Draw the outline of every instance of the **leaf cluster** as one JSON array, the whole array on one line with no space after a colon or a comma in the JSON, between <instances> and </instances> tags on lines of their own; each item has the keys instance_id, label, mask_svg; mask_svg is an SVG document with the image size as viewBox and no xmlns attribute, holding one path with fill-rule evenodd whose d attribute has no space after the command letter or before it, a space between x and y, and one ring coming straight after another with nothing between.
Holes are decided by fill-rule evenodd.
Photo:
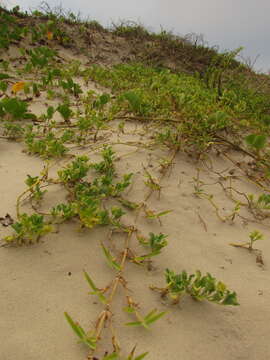
<instances>
[{"instance_id":1,"label":"leaf cluster","mask_svg":"<svg viewBox=\"0 0 270 360\"><path fill-rule=\"evenodd\" d=\"M36 243L39 241L40 237L46 234L51 231L52 231L52 227L45 222L43 216L36 214L28 215L25 213L23 213L17 222L11 225L15 232L13 235L4 237L4 241L7 243L13 243L17 245L21 245L24 244L28 245Z\"/></svg>"},{"instance_id":2,"label":"leaf cluster","mask_svg":"<svg viewBox=\"0 0 270 360\"><path fill-rule=\"evenodd\" d=\"M0 101L0 119L4 120L3 119L11 121L19 120L23 120L27 119L34 120L36 119L36 116L30 112L28 112L28 105L26 102L19 99L15 97L13 98L6 97Z\"/></svg>"},{"instance_id":3,"label":"leaf cluster","mask_svg":"<svg viewBox=\"0 0 270 360\"><path fill-rule=\"evenodd\" d=\"M28 49L27 48L26 53L29 57L29 61L26 66L26 71L30 71L32 67L41 69L47 67L49 64L54 58L56 54L56 52L50 48L46 46L41 46L33 49Z\"/></svg>"},{"instance_id":4,"label":"leaf cluster","mask_svg":"<svg viewBox=\"0 0 270 360\"><path fill-rule=\"evenodd\" d=\"M38 134L34 133L33 128L29 128L25 135L25 144L26 142L28 152L32 154L37 154L44 158L59 158L63 156L67 151L68 153L68 148L64 144L66 141L65 137L57 138L54 133L50 131L43 137L39 137Z\"/></svg>"},{"instance_id":5,"label":"leaf cluster","mask_svg":"<svg viewBox=\"0 0 270 360\"><path fill-rule=\"evenodd\" d=\"M225 284L220 281L218 281L209 273L203 276L199 270L194 274L188 275L186 271L181 271L183 272L179 274L175 274L172 270L166 269L165 276L167 284L166 291L170 296L170 297L176 301L179 301L180 297L186 294L190 295L193 298L200 301L205 300L221 305L239 305L237 299L236 293L228 290Z\"/></svg>"},{"instance_id":6,"label":"leaf cluster","mask_svg":"<svg viewBox=\"0 0 270 360\"><path fill-rule=\"evenodd\" d=\"M25 32L25 27L19 26L14 17L7 13L3 11L2 12L0 7L0 49L8 49L10 45L14 42L20 41L22 37Z\"/></svg>"},{"instance_id":7,"label":"leaf cluster","mask_svg":"<svg viewBox=\"0 0 270 360\"><path fill-rule=\"evenodd\" d=\"M149 238L142 237L138 237L139 242L146 247L150 248L150 252L144 255L140 256L135 256L134 261L139 263L154 256L156 256L160 254L162 249L168 244L167 240L167 235L161 234L163 233L158 234L154 234L153 232L149 233Z\"/></svg>"}]
</instances>

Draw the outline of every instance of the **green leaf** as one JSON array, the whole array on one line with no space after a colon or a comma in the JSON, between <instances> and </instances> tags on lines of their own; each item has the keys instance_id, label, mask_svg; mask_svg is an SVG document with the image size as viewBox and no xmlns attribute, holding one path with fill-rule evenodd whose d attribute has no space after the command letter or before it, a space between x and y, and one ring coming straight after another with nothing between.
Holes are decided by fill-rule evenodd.
<instances>
[{"instance_id":1,"label":"green leaf","mask_svg":"<svg viewBox=\"0 0 270 360\"><path fill-rule=\"evenodd\" d=\"M86 334L82 327L78 324L74 322L72 318L71 318L67 312L64 313L64 314L69 324L78 337L83 340L86 335Z\"/></svg>"},{"instance_id":2,"label":"green leaf","mask_svg":"<svg viewBox=\"0 0 270 360\"><path fill-rule=\"evenodd\" d=\"M119 358L117 353L114 353L107 355L105 357L104 356L102 360L118 360Z\"/></svg>"},{"instance_id":3,"label":"green leaf","mask_svg":"<svg viewBox=\"0 0 270 360\"><path fill-rule=\"evenodd\" d=\"M54 110L53 106L49 106L47 109L47 117L49 120L52 119L53 115L55 110Z\"/></svg>"},{"instance_id":4,"label":"green leaf","mask_svg":"<svg viewBox=\"0 0 270 360\"><path fill-rule=\"evenodd\" d=\"M36 120L37 118L38 117L34 114L30 113L25 113L24 115L24 119L32 120Z\"/></svg>"},{"instance_id":5,"label":"green leaf","mask_svg":"<svg viewBox=\"0 0 270 360\"><path fill-rule=\"evenodd\" d=\"M97 295L102 303L105 304L107 303L107 299L106 298L99 290L95 285L94 283L86 271L84 271L84 274L87 281L89 285L92 289L93 290L93 294Z\"/></svg>"},{"instance_id":6,"label":"green leaf","mask_svg":"<svg viewBox=\"0 0 270 360\"><path fill-rule=\"evenodd\" d=\"M61 104L63 105L59 105L56 110L60 113L64 120L67 121L70 119L73 114L73 111L70 109L68 104Z\"/></svg>"},{"instance_id":7,"label":"green leaf","mask_svg":"<svg viewBox=\"0 0 270 360\"><path fill-rule=\"evenodd\" d=\"M254 147L255 149L259 150L263 149L266 145L267 141L267 136L265 135L260 135L252 134L245 137L245 139L246 143L250 146Z\"/></svg>"},{"instance_id":8,"label":"green leaf","mask_svg":"<svg viewBox=\"0 0 270 360\"><path fill-rule=\"evenodd\" d=\"M4 73L0 73L0 80L3 80L11 78L11 76L8 76L10 75Z\"/></svg>"},{"instance_id":9,"label":"green leaf","mask_svg":"<svg viewBox=\"0 0 270 360\"><path fill-rule=\"evenodd\" d=\"M237 299L237 296L235 292L231 293L228 293L226 297L224 299L221 304L224 305L232 305L236 306L240 304L238 303Z\"/></svg>"},{"instance_id":10,"label":"green leaf","mask_svg":"<svg viewBox=\"0 0 270 360\"><path fill-rule=\"evenodd\" d=\"M128 313L134 313L135 311L135 309L133 307L129 306L125 307L122 309Z\"/></svg>"},{"instance_id":11,"label":"green leaf","mask_svg":"<svg viewBox=\"0 0 270 360\"><path fill-rule=\"evenodd\" d=\"M151 253L140 256L134 258L134 261L140 262L146 260L144 259L150 258L156 256L160 254L160 251L154 251L156 252L151 252Z\"/></svg>"},{"instance_id":12,"label":"green leaf","mask_svg":"<svg viewBox=\"0 0 270 360\"><path fill-rule=\"evenodd\" d=\"M136 93L132 91L123 94L123 98L127 100L128 101L130 105L132 110L138 112L140 112L142 103L142 100L140 96Z\"/></svg>"},{"instance_id":13,"label":"green leaf","mask_svg":"<svg viewBox=\"0 0 270 360\"><path fill-rule=\"evenodd\" d=\"M150 352L146 352L142 354L137 356L136 357L134 360L141 360L145 358L148 354Z\"/></svg>"},{"instance_id":14,"label":"green leaf","mask_svg":"<svg viewBox=\"0 0 270 360\"><path fill-rule=\"evenodd\" d=\"M140 321L136 321L138 322L130 322L125 324L125 325L130 326L141 326L144 324Z\"/></svg>"},{"instance_id":15,"label":"green leaf","mask_svg":"<svg viewBox=\"0 0 270 360\"><path fill-rule=\"evenodd\" d=\"M0 81L0 90L4 92L6 92L6 91L8 87L8 86L7 82L3 81Z\"/></svg>"},{"instance_id":16,"label":"green leaf","mask_svg":"<svg viewBox=\"0 0 270 360\"><path fill-rule=\"evenodd\" d=\"M166 215L171 212L173 211L171 210L166 210L168 211L164 211L156 214L157 213L153 214L149 214L148 213L147 218L156 218Z\"/></svg>"},{"instance_id":17,"label":"green leaf","mask_svg":"<svg viewBox=\"0 0 270 360\"><path fill-rule=\"evenodd\" d=\"M118 271L122 270L121 269L121 266L117 263L107 248L102 244L101 244L103 251L107 260L108 265L112 268Z\"/></svg>"},{"instance_id":18,"label":"green leaf","mask_svg":"<svg viewBox=\"0 0 270 360\"><path fill-rule=\"evenodd\" d=\"M144 319L147 325L148 325L156 321L160 318L165 315L166 312L157 313L157 310L155 309L149 313L145 318L146 319Z\"/></svg>"},{"instance_id":19,"label":"green leaf","mask_svg":"<svg viewBox=\"0 0 270 360\"><path fill-rule=\"evenodd\" d=\"M94 338L87 337L86 333L85 332L81 326L73 321L73 319L65 312L64 314L69 324L75 333L81 340L81 342L88 346L90 349L94 350L96 347L96 339Z\"/></svg>"},{"instance_id":20,"label":"green leaf","mask_svg":"<svg viewBox=\"0 0 270 360\"><path fill-rule=\"evenodd\" d=\"M118 200L121 204L129 209L133 210L137 208L138 208L139 205L137 203L133 202L130 201L121 197L119 197Z\"/></svg>"}]
</instances>

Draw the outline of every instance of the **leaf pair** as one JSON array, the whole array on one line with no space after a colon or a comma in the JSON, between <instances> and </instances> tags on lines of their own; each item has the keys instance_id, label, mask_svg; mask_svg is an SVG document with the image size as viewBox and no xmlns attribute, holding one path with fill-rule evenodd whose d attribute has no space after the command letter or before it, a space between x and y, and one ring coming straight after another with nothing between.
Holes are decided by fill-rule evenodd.
<instances>
[{"instance_id":1,"label":"leaf pair","mask_svg":"<svg viewBox=\"0 0 270 360\"><path fill-rule=\"evenodd\" d=\"M104 304L108 303L106 298L103 294L96 286L93 281L90 277L88 273L85 271L84 270L84 274L87 281L90 287L93 291L92 290L91 294L97 295L100 301Z\"/></svg>"},{"instance_id":2,"label":"leaf pair","mask_svg":"<svg viewBox=\"0 0 270 360\"><path fill-rule=\"evenodd\" d=\"M74 322L67 312L64 313L64 314L69 324L75 333L80 339L80 342L84 343L87 346L92 350L95 350L97 341L95 337L89 337L84 330L79 324Z\"/></svg>"},{"instance_id":3,"label":"leaf pair","mask_svg":"<svg viewBox=\"0 0 270 360\"><path fill-rule=\"evenodd\" d=\"M126 325L131 326L142 326L147 329L149 329L149 325L150 325L165 315L165 312L158 312L157 309L153 309L155 310L150 311L145 317L137 321L133 322L126 323ZM138 315L136 313L136 311L131 311L134 312L138 319Z\"/></svg>"},{"instance_id":4,"label":"leaf pair","mask_svg":"<svg viewBox=\"0 0 270 360\"><path fill-rule=\"evenodd\" d=\"M101 243L102 248L108 264L112 269L119 271L121 270L121 266L120 264L116 262L115 258L111 255L110 251L102 244Z\"/></svg>"}]
</instances>

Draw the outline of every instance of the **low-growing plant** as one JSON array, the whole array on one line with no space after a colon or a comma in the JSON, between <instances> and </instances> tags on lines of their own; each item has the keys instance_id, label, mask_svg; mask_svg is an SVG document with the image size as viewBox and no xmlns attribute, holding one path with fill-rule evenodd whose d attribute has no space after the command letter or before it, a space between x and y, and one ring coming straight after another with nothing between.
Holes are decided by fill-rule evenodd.
<instances>
[{"instance_id":1,"label":"low-growing plant","mask_svg":"<svg viewBox=\"0 0 270 360\"><path fill-rule=\"evenodd\" d=\"M0 101L0 118L7 120L13 121L14 120L24 120L28 119L31 120L35 120L36 116L32 113L28 111L28 104L25 102L15 97L13 98L9 98L7 97Z\"/></svg>"},{"instance_id":2,"label":"low-growing plant","mask_svg":"<svg viewBox=\"0 0 270 360\"><path fill-rule=\"evenodd\" d=\"M143 261L148 260L151 258L160 254L162 249L166 246L167 246L167 239L166 241L167 236L161 233L159 234L149 233L149 238L146 238L141 236L137 236L138 239L140 243L141 244L146 247L149 248L150 252L146 254L138 256L134 256L133 261L134 259L134 262L139 264L145 262Z\"/></svg>"},{"instance_id":3,"label":"low-growing plant","mask_svg":"<svg viewBox=\"0 0 270 360\"><path fill-rule=\"evenodd\" d=\"M130 313L133 313L137 319L137 321L131 322L126 323L126 325L131 326L141 326L147 329L149 329L149 325L150 325L159 319L167 313L163 312L158 312L157 309L155 309L148 313L146 316L142 317L141 315L137 314L136 308L129 306L128 310L126 310Z\"/></svg>"},{"instance_id":4,"label":"low-growing plant","mask_svg":"<svg viewBox=\"0 0 270 360\"><path fill-rule=\"evenodd\" d=\"M70 120L73 115L73 111L70 109L69 105L64 103L64 104L59 105L56 110L60 113L63 118L65 122L70 123Z\"/></svg>"},{"instance_id":5,"label":"low-growing plant","mask_svg":"<svg viewBox=\"0 0 270 360\"><path fill-rule=\"evenodd\" d=\"M33 198L36 202L40 202L43 198L47 190L41 190L40 184L40 180L38 176L32 177L32 176L28 174L27 177L26 181L25 179L25 183L29 188L30 193L32 200Z\"/></svg>"},{"instance_id":6,"label":"low-growing plant","mask_svg":"<svg viewBox=\"0 0 270 360\"><path fill-rule=\"evenodd\" d=\"M146 186L150 189L150 191L149 195L147 195L146 199L148 199L150 195L153 191L157 191L160 198L161 188L161 186L158 179L154 178L146 168L144 166L144 170L146 179L144 182Z\"/></svg>"},{"instance_id":7,"label":"low-growing plant","mask_svg":"<svg viewBox=\"0 0 270 360\"><path fill-rule=\"evenodd\" d=\"M113 176L115 173L114 161L115 155L114 150L113 152L112 147L108 146L104 146L104 147L101 153L103 160L100 162L91 164L91 167L97 171L98 173L110 176Z\"/></svg>"},{"instance_id":8,"label":"low-growing plant","mask_svg":"<svg viewBox=\"0 0 270 360\"><path fill-rule=\"evenodd\" d=\"M121 95L119 99L121 101L127 101L129 106L129 110L139 115L144 116L148 115L151 111L151 107L149 103L148 104L142 93L138 91L130 91Z\"/></svg>"},{"instance_id":9,"label":"low-growing plant","mask_svg":"<svg viewBox=\"0 0 270 360\"><path fill-rule=\"evenodd\" d=\"M245 140L248 146L255 150L256 154L259 155L260 155L261 150L262 150L266 147L267 143L267 137L266 135L262 135L252 134L245 137Z\"/></svg>"},{"instance_id":10,"label":"low-growing plant","mask_svg":"<svg viewBox=\"0 0 270 360\"><path fill-rule=\"evenodd\" d=\"M62 222L69 220L74 217L76 216L76 204L72 203L68 203L66 204L62 203L57 205L51 209L51 214L54 219L59 221Z\"/></svg>"},{"instance_id":11,"label":"low-growing plant","mask_svg":"<svg viewBox=\"0 0 270 360\"><path fill-rule=\"evenodd\" d=\"M11 225L11 226L15 231L14 235L6 236L4 239L5 242L9 244L23 245L24 244L28 245L36 243L40 240L40 237L52 231L52 227L44 221L44 216L36 214L28 215L26 213L22 213L18 221Z\"/></svg>"},{"instance_id":12,"label":"low-growing plant","mask_svg":"<svg viewBox=\"0 0 270 360\"><path fill-rule=\"evenodd\" d=\"M59 180L65 184L72 183L74 184L80 180L81 180L87 175L89 168L90 170L89 158L86 156L82 156L78 157L70 164L64 169L58 171Z\"/></svg>"},{"instance_id":13,"label":"low-growing plant","mask_svg":"<svg viewBox=\"0 0 270 360\"><path fill-rule=\"evenodd\" d=\"M33 49L29 49L25 51L27 55L28 55L30 59L25 68L26 71L30 72L32 68L36 68L41 69L49 65L49 64L54 58L56 54L55 50L53 50L50 48L46 46L40 46L42 47L37 47Z\"/></svg>"},{"instance_id":14,"label":"low-growing plant","mask_svg":"<svg viewBox=\"0 0 270 360\"><path fill-rule=\"evenodd\" d=\"M151 39L146 45L147 54L140 50L138 56L144 63L119 64L111 67L95 65L87 67L79 62L65 59L53 49L55 44L81 46L80 53L86 52L85 44L89 45L93 38L92 30L106 32L94 23L82 22L75 14L59 12L47 8L45 14L38 11L33 12L30 26L23 26L27 18L17 24L17 17L25 16L16 9L2 13L0 8L0 49L7 49L12 44L18 45L24 36L26 50L21 49L21 57L7 61L0 59L0 90L0 118L3 122L1 136L10 139L24 139L29 153L39 155L43 158L58 158L56 162L46 162L56 165L69 149L77 149L79 144L80 151L95 151L104 143L100 161L92 161L86 156L74 157L72 162L58 170L56 179L48 178L48 166L40 177L27 175L26 189L19 197L17 203L17 221L12 226L15 233L4 238L6 243L23 245L35 243L52 229L51 223L59 224L70 221L79 225L79 229L87 232L97 226L108 226L109 237L101 240L101 252L112 272L112 279L104 288L98 288L88 273L84 273L92 295L96 296L103 307L90 331L86 330L65 312L66 319L78 338L89 350L89 359L116 360L142 360L148 353L135 356L135 346L128 356L122 356L114 328L115 324L114 300L121 286L127 305L123 310L134 317L134 321L128 322L128 326L139 326L146 329L165 314L155 309L141 313L140 307L130 295L128 280L125 271L126 264L147 265L150 272L152 261L167 247L167 236L162 233L151 233L143 237L137 224L139 212L143 212L147 220L158 220L161 227L161 217L171 212L149 208L147 200L155 190L159 195L163 187L162 180L172 166L177 154L180 150L210 166L212 172L219 175L218 183L230 181L230 187L223 188L234 203L230 214L222 217L214 196L203 191L206 184L199 177L193 178L195 195L208 201L221 221L240 219L248 221L239 211L244 205L253 214L255 219L264 219L269 216L270 200L268 193L270 171L268 142L270 118L269 111L268 80L264 79L267 91L263 90L263 78L251 73L237 72L242 69L235 59L238 51L221 54L198 43L198 37L193 45L164 31L157 35L151 34L137 24L120 24L111 32L128 38ZM208 273L203 276L200 271L190 275L185 271L177 274L167 268L165 275L167 284L162 288L151 287L177 303L186 294L199 301L205 300L222 305L238 305L236 293L231 291L221 282ZM136 150L161 148L169 151L150 172L143 165L147 194L143 201L138 203L128 200L125 193L132 181L133 173L119 174L115 153L110 144L134 146ZM266 192L258 197L237 192L234 198L232 183L237 177L230 171L228 176L214 171L211 157L206 155L213 149L219 157L224 156L236 166L245 171L249 180ZM46 211L42 209L42 202L47 188L54 183L66 193L65 200ZM50 107L51 101L45 102L47 110L37 117L28 110L28 104L33 96L38 97L44 92L55 105ZM254 248L254 243L262 238L262 234L256 230L249 234L249 242L231 245L245 248L258 255L256 261L263 265L260 251ZM84 92L79 82L83 77L86 87L90 79L108 88L105 93L99 94L92 90ZM237 150L256 161L254 167L244 159L238 162L233 159L228 149ZM106 330L112 338L112 350L107 345L104 357L99 355L102 351L100 343ZM28 201L36 213L29 216L19 209ZM162 57L170 59L177 69L170 70L162 66ZM54 112L59 112L64 121L59 123L53 120ZM81 40L74 42L71 36L76 31ZM239 202L237 195L245 196L246 203ZM135 225L127 225L128 219L133 216ZM31 125L19 122L21 120L33 120ZM33 82L31 72L38 74ZM186 71L178 71L179 63ZM137 238L136 250L131 246ZM146 141L136 139L145 135ZM125 141L130 134L133 141ZM206 232L206 225L198 214ZM158 177L154 176L156 169L160 173ZM111 121L115 119L119 122L115 125ZM134 40L134 55L137 48ZM252 85L253 80L261 84ZM72 33L68 27L72 23ZM149 66L150 62L159 66ZM117 232L117 241L113 240Z\"/></svg>"},{"instance_id":15,"label":"low-growing plant","mask_svg":"<svg viewBox=\"0 0 270 360\"><path fill-rule=\"evenodd\" d=\"M269 209L270 211L270 195L265 193L262 194L256 197L254 194L251 194L247 195L248 203L248 207L252 213L255 217L255 218L263 220L269 216L270 216Z\"/></svg>"},{"instance_id":16,"label":"low-growing plant","mask_svg":"<svg viewBox=\"0 0 270 360\"><path fill-rule=\"evenodd\" d=\"M42 79L42 83L43 87L51 86L54 85L54 80L56 80L56 78L59 82L62 75L62 73L60 69L55 67L55 68L54 67L47 69L47 70L45 74L43 74L41 81Z\"/></svg>"},{"instance_id":17,"label":"low-growing plant","mask_svg":"<svg viewBox=\"0 0 270 360\"><path fill-rule=\"evenodd\" d=\"M8 121L4 123L4 133L3 131L4 136L5 136L11 139L18 139L23 137L24 131L24 127L19 124L16 124L12 122L8 122Z\"/></svg>"},{"instance_id":18,"label":"low-growing plant","mask_svg":"<svg viewBox=\"0 0 270 360\"><path fill-rule=\"evenodd\" d=\"M5 81L0 81L0 91L4 94L6 94L6 92L8 88L8 83Z\"/></svg>"},{"instance_id":19,"label":"low-growing plant","mask_svg":"<svg viewBox=\"0 0 270 360\"><path fill-rule=\"evenodd\" d=\"M166 287L162 288L150 287L154 290L157 290L161 292L162 296L168 296L172 299L174 303L178 303L184 295L190 295L193 299L201 301L206 300L221 305L239 305L237 300L237 296L235 292L229 291L224 283L215 279L211 274L207 273L206 275L202 276L201 272L198 269L195 274L188 275L186 271L183 271L179 274L175 274L172 270L166 269L165 275L166 283Z\"/></svg>"},{"instance_id":20,"label":"low-growing plant","mask_svg":"<svg viewBox=\"0 0 270 360\"><path fill-rule=\"evenodd\" d=\"M257 206L261 209L266 210L270 210L270 194L261 194L258 198L255 203L256 203ZM249 197L250 200L253 200L253 196L252 199Z\"/></svg>"},{"instance_id":21,"label":"low-growing plant","mask_svg":"<svg viewBox=\"0 0 270 360\"><path fill-rule=\"evenodd\" d=\"M121 355L121 350L119 341L116 336L114 329L113 312L113 301L120 285L126 288L127 281L124 276L124 268L126 263L129 259L130 245L131 237L135 230L134 228L130 227L124 230L127 234L124 242L124 246L120 256L112 253L111 250L102 243L102 250L105 256L108 265L112 270L114 274L114 278L107 286L102 289L98 288L88 273L84 271L85 278L91 289L91 294L96 296L104 308L98 316L93 329L89 331L85 331L81 326L72 319L68 313L64 313L69 324L79 339L88 347L89 351L88 357L94 359L94 356L97 349L98 342L100 342L102 334L106 329L111 332L113 351L110 355L106 355L103 359L124 359ZM138 306L130 296L127 296L127 306L123 310L135 317L135 321L126 323L127 326L140 326L146 329L149 329L151 325L163 316L166 312L160 312L155 309L151 310L145 317L140 312ZM134 358L135 354L135 347L134 347L127 359L129 360L133 359L142 360L148 353L144 353ZM119 213L118 209L115 213Z\"/></svg>"},{"instance_id":22,"label":"low-growing plant","mask_svg":"<svg viewBox=\"0 0 270 360\"><path fill-rule=\"evenodd\" d=\"M66 91L71 94L75 97L77 98L82 92L81 86L77 83L76 84L70 76L68 76L66 80L59 80L59 85Z\"/></svg>"},{"instance_id":23,"label":"low-growing plant","mask_svg":"<svg viewBox=\"0 0 270 360\"><path fill-rule=\"evenodd\" d=\"M250 251L254 250L254 248L253 246L256 241L261 240L264 238L263 234L259 231L257 230L253 230L255 231L250 232L249 237L249 241L241 244L233 243L230 244L235 247L240 247L248 249Z\"/></svg>"},{"instance_id":24,"label":"low-growing plant","mask_svg":"<svg viewBox=\"0 0 270 360\"><path fill-rule=\"evenodd\" d=\"M25 27L21 26L16 22L15 18L6 12L0 10L0 49L8 49L9 47L13 42L20 41L25 31Z\"/></svg>"},{"instance_id":25,"label":"low-growing plant","mask_svg":"<svg viewBox=\"0 0 270 360\"><path fill-rule=\"evenodd\" d=\"M53 157L58 158L62 157L67 151L68 153L68 148L64 145L65 141L65 138L57 138L53 132L49 132L43 137L38 136L38 134L34 133L30 127L25 135L25 142L27 146L27 149L30 154L37 154L44 158L49 158Z\"/></svg>"}]
</instances>

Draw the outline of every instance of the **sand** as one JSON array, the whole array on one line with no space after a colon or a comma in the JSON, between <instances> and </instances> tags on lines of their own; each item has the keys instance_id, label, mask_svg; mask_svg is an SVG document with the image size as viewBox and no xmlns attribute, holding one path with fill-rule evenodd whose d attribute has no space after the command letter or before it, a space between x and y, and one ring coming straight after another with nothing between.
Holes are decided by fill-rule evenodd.
<instances>
[{"instance_id":1,"label":"sand","mask_svg":"<svg viewBox=\"0 0 270 360\"><path fill-rule=\"evenodd\" d=\"M270 329L270 292L269 271L270 257L269 220L262 224L253 222L253 217L244 208L240 214L248 220L238 217L232 222L219 219L209 201L194 196L194 181L200 168L200 179L206 184L203 188L208 194L212 194L223 218L231 214L234 204L226 195L219 184L220 173L228 175L230 170L235 169L234 187L245 193L260 193L257 187L242 176L242 172L223 156L209 155L216 173L208 169L203 162L199 162L183 154L176 154L172 169L163 177L160 198L155 191L147 201L149 208L159 211L172 210L160 221L146 219L141 212L136 223L144 234L161 232L168 235L168 245L160 255L154 259L152 271L132 264L127 265L125 276L134 298L140 305L143 314L154 308L168 313L154 325L151 331L126 327L125 323L132 320L131 316L120 311L125 305L121 290L114 303L117 332L124 355L137 343L138 353L149 351L147 359L190 360L265 360L270 358L270 347L268 336ZM86 329L91 327L102 308L94 296L89 295L89 288L83 276L84 268L101 288L113 279L113 272L107 267L99 243L107 237L109 229L105 228L79 231L77 223L71 222L60 226L59 232L46 235L39 244L26 247L0 247L0 276L1 280L0 303L0 316L1 360L78 360L87 358L87 349L81 344L77 344L77 340L62 314L66 311ZM159 294L150 290L149 285L164 286L164 270L168 267L176 272L184 271L193 272L199 269L204 273L209 272L238 293L239 307L223 307L212 303L196 302L187 296L177 305L172 305L161 299ZM34 177L42 170L43 162L39 157L26 155L23 144L0 139L0 216L10 215L16 219L16 199L25 188L24 182L28 173ZM143 201L148 191L145 185L143 166L156 177L160 176L157 165L160 158L168 156L168 150L138 148L126 145L113 145L119 159L116 170L119 174L134 172L133 184L126 197L137 202ZM150 141L149 137L133 134L137 124L129 123L120 138L110 130L104 130L97 143L131 141ZM254 245L262 252L264 265L256 262L256 254L244 249L231 246L232 242L239 243L247 241L249 233L255 228L264 233L265 239ZM57 187L52 187L45 197L45 209L64 197ZM95 159L93 152L98 153L97 149L72 149L71 154L86 154ZM34 104L35 113L41 112L44 100L41 96ZM12 229L0 225L1 238L10 233ZM72 160L68 157L54 166L52 174L61 166ZM109 340L105 336L102 349L112 351ZM229 156L238 161L245 161L239 154L229 151ZM134 217L125 216L124 221L134 221ZM27 203L23 208L27 211L32 211ZM89 87L96 88L93 83Z\"/></svg>"}]
</instances>

